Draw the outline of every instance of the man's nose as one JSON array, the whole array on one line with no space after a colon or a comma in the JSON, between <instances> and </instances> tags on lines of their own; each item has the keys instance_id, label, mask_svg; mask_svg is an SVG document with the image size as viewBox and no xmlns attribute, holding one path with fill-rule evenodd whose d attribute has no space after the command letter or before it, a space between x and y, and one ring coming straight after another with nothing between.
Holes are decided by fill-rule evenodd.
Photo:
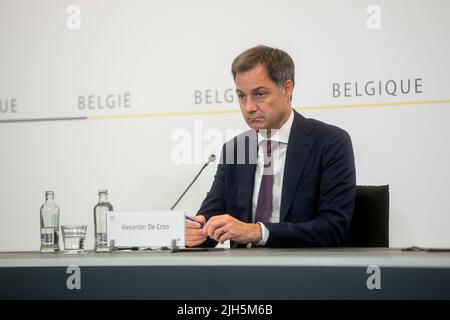
<instances>
[{"instance_id":1,"label":"man's nose","mask_svg":"<svg viewBox=\"0 0 450 320\"><path fill-rule=\"evenodd\" d=\"M248 113L253 113L257 111L258 107L257 108L257 103L252 98L248 98L244 106L245 111Z\"/></svg>"}]
</instances>

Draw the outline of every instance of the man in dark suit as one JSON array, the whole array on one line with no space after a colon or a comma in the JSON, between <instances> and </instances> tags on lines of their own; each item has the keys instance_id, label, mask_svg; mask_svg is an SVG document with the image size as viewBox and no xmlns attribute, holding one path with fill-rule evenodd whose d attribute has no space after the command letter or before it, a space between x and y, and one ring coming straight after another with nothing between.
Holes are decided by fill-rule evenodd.
<instances>
[{"instance_id":1,"label":"man in dark suit","mask_svg":"<svg viewBox=\"0 0 450 320\"><path fill-rule=\"evenodd\" d=\"M195 218L198 222L186 220L186 246L212 246L230 239L232 247L250 246L287 247L338 246L344 244L351 222L356 188L353 150L349 135L343 129L315 120L305 118L292 109L291 103L294 84L294 64L290 56L284 51L264 46L259 46L243 52L233 61L232 70L242 114L251 130L227 142L224 146L213 184Z\"/></svg>"}]
</instances>

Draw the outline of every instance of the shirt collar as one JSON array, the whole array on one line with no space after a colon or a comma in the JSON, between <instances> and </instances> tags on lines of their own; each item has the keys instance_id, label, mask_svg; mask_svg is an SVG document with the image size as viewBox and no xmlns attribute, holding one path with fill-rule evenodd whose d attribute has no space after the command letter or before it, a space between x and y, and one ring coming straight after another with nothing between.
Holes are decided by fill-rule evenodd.
<instances>
[{"instance_id":1,"label":"shirt collar","mask_svg":"<svg viewBox=\"0 0 450 320\"><path fill-rule=\"evenodd\" d=\"M291 108L290 113L290 115L288 119L282 126L280 129L275 129L271 130L272 132L271 139L272 141L276 141L280 143L288 144L289 137L294 117L294 113ZM258 133L258 144L263 141L267 140L267 134L266 130L259 130Z\"/></svg>"}]
</instances>

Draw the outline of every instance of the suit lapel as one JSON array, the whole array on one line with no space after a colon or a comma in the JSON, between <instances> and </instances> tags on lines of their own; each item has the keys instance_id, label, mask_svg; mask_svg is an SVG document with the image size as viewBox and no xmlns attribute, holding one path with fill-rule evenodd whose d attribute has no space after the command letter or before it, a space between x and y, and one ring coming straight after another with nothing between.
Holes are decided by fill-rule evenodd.
<instances>
[{"instance_id":1,"label":"suit lapel","mask_svg":"<svg viewBox=\"0 0 450 320\"><path fill-rule=\"evenodd\" d=\"M246 222L251 222L252 218L251 211L252 213L252 201L254 185L254 180L256 168L256 164L247 164L243 165L238 165L238 174L240 181L238 185L238 189L237 204L240 210L243 214L242 219Z\"/></svg>"},{"instance_id":2,"label":"suit lapel","mask_svg":"<svg viewBox=\"0 0 450 320\"><path fill-rule=\"evenodd\" d=\"M308 122L305 118L295 111L294 111L294 119L289 137L286 156L282 192L280 211L280 222L284 221L294 198L297 186L312 148L314 141L312 137L308 135L314 126Z\"/></svg>"}]
</instances>

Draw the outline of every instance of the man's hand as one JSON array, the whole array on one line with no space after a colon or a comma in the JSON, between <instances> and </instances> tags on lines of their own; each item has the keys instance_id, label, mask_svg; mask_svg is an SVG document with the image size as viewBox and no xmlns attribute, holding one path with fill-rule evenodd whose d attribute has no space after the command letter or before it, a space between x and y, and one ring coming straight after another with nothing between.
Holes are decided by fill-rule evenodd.
<instances>
[{"instance_id":1,"label":"man's hand","mask_svg":"<svg viewBox=\"0 0 450 320\"><path fill-rule=\"evenodd\" d=\"M211 217L203 228L203 234L223 244L227 240L231 240L241 244L252 243L258 243L262 238L261 227L259 224L247 223L241 221L227 214L224 214Z\"/></svg>"},{"instance_id":2,"label":"man's hand","mask_svg":"<svg viewBox=\"0 0 450 320\"><path fill-rule=\"evenodd\" d=\"M192 217L196 220L200 222L200 223L198 223L187 219L185 219L185 244L188 248L189 247L197 246L201 244L205 241L207 236L202 232L202 229L200 224L201 223L205 224L206 220L204 216L200 215Z\"/></svg>"}]
</instances>

